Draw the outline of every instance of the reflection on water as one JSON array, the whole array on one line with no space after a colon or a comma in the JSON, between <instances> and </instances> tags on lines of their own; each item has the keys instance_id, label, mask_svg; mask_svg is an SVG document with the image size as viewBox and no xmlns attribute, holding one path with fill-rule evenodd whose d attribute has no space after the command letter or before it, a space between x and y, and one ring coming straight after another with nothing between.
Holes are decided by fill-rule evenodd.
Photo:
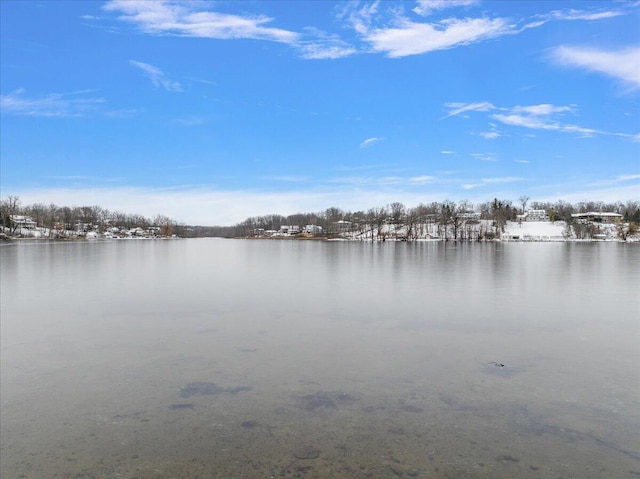
<instances>
[{"instance_id":1,"label":"reflection on water","mask_svg":"<svg viewBox=\"0 0 640 479\"><path fill-rule=\"evenodd\" d=\"M622 244L381 244L222 240L22 243L1 246L1 474L3 478L81 477L173 478L214 477L347 477L591 478L640 476L640 338L639 313L640 247Z\"/></svg>"}]
</instances>

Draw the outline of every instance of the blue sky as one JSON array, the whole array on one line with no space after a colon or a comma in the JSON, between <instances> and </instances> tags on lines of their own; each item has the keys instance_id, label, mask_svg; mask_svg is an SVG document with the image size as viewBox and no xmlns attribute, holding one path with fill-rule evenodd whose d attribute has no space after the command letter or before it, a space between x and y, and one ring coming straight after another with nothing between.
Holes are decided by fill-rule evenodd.
<instances>
[{"instance_id":1,"label":"blue sky","mask_svg":"<svg viewBox=\"0 0 640 479\"><path fill-rule=\"evenodd\" d=\"M161 213L190 224L232 224L253 215L320 211L332 205L355 211L398 201L409 206L443 200L489 201L495 197L517 201L523 194L540 201L640 200L640 2L592 1L487 1L457 0L353 2L331 1L21 1L4 0L0 1L1 195L19 195L24 204L92 205L150 216Z\"/></svg>"}]
</instances>

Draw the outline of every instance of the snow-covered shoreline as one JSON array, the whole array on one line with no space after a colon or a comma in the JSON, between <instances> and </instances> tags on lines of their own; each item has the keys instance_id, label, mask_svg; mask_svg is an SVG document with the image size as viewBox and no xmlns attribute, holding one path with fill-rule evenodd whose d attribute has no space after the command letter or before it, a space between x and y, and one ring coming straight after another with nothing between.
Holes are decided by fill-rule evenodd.
<instances>
[{"instance_id":1,"label":"snow-covered shoreline","mask_svg":"<svg viewBox=\"0 0 640 479\"><path fill-rule=\"evenodd\" d=\"M293 240L357 241L461 241L546 242L640 242L640 236L636 234L623 235L625 224L606 223L590 224L586 233L584 224L569 225L564 221L507 221L502 231L497 230L491 220L478 220L462 224L454 231L451 226L437 223L417 224L411 226L386 224L379 229L360 229L328 235L316 235L305 233L291 235L279 234L248 237L252 239ZM43 228L20 228L9 236L6 231L0 234L0 240L11 241L15 240L60 241L105 240L141 240L178 238L174 235L168 237L157 235L155 230L148 231L137 228L130 230L108 231L104 233L93 231L82 233L75 231L60 231Z\"/></svg>"},{"instance_id":2,"label":"snow-covered shoreline","mask_svg":"<svg viewBox=\"0 0 640 479\"><path fill-rule=\"evenodd\" d=\"M630 235L623 239L620 234L620 228L626 227L621 224L605 223L593 225L588 236L576 230L582 227L569 225L564 221L532 221L526 222L508 221L502 233L494 233L493 221L488 220L481 220L461 226L455 235L443 225L435 223L413 225L413 229L409 231L405 224L396 228L392 225L383 225L381 229L349 231L320 238L311 236L304 233L294 235L278 234L248 237L254 239L279 240L296 240L323 239L329 241L456 241L462 242L471 241L532 242L640 242L640 238L636 235Z\"/></svg>"}]
</instances>

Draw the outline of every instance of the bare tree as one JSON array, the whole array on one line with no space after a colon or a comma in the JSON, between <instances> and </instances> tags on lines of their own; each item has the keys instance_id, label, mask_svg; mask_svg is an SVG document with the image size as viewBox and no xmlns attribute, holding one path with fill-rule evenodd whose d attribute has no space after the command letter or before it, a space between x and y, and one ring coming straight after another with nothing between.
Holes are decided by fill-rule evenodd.
<instances>
[{"instance_id":1,"label":"bare tree","mask_svg":"<svg viewBox=\"0 0 640 479\"><path fill-rule=\"evenodd\" d=\"M18 196L9 196L0 203L1 214L4 228L9 228L10 234L14 234L18 226L18 224L12 221L11 217L18 214L19 210L20 200Z\"/></svg>"},{"instance_id":2,"label":"bare tree","mask_svg":"<svg viewBox=\"0 0 640 479\"><path fill-rule=\"evenodd\" d=\"M397 236L398 237L397 233L399 228L403 221L405 214L405 207L402 203L398 202L394 202L389 205L391 222L394 228L394 235L397 240Z\"/></svg>"},{"instance_id":3,"label":"bare tree","mask_svg":"<svg viewBox=\"0 0 640 479\"><path fill-rule=\"evenodd\" d=\"M381 238L384 242L385 237L385 233L382 232L382 228L386 221L388 216L388 210L384 207L377 208L372 208L368 211L367 215L368 221L371 227L371 240L374 241L374 229L376 233L376 239L380 240Z\"/></svg>"},{"instance_id":4,"label":"bare tree","mask_svg":"<svg viewBox=\"0 0 640 479\"><path fill-rule=\"evenodd\" d=\"M174 232L175 223L172 219L166 216L162 215L157 215L153 221L154 225L155 226L160 228L160 236L167 237L171 237Z\"/></svg>"}]
</instances>

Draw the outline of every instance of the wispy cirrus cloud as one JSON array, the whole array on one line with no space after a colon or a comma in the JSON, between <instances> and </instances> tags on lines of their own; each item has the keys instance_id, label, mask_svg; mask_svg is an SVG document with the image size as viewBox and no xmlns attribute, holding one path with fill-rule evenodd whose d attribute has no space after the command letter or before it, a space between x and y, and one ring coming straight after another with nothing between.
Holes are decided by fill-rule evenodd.
<instances>
[{"instance_id":1,"label":"wispy cirrus cloud","mask_svg":"<svg viewBox=\"0 0 640 479\"><path fill-rule=\"evenodd\" d=\"M302 58L309 59L336 59L350 56L358 52L357 48L342 39L338 35L330 34L316 28L309 27L305 29L306 36L298 42L297 46L301 53Z\"/></svg>"},{"instance_id":2,"label":"wispy cirrus cloud","mask_svg":"<svg viewBox=\"0 0 640 479\"><path fill-rule=\"evenodd\" d=\"M309 177L305 176L289 175L275 175L271 176L263 176L259 178L260 180L295 183L304 182L309 181Z\"/></svg>"},{"instance_id":3,"label":"wispy cirrus cloud","mask_svg":"<svg viewBox=\"0 0 640 479\"><path fill-rule=\"evenodd\" d=\"M354 2L343 8L337 16L355 31L364 45L357 46L344 40L339 35L324 32L314 27L307 27L299 31L272 26L276 20L264 14L228 14L213 10L210 2L164 0L110 0L102 7L105 11L117 14L119 20L133 25L141 32L153 35L170 35L223 40L244 39L271 41L289 45L305 59L338 59L361 53L382 53L394 58L469 45L507 35L515 35L529 29L539 27L550 21L584 20L595 21L626 14L625 8L556 11L527 18L514 19L489 16L483 12L474 16L467 12L461 17L459 9L472 7L480 2L476 0L417 0L413 9L405 11L403 6L377 1L365 3ZM452 11L452 15L432 22L424 19L442 11Z\"/></svg>"},{"instance_id":4,"label":"wispy cirrus cloud","mask_svg":"<svg viewBox=\"0 0 640 479\"><path fill-rule=\"evenodd\" d=\"M494 153L472 153L471 155L472 157L482 161L495 162L499 161L498 160L497 155Z\"/></svg>"},{"instance_id":5,"label":"wispy cirrus cloud","mask_svg":"<svg viewBox=\"0 0 640 479\"><path fill-rule=\"evenodd\" d=\"M501 136L500 132L493 130L491 131L482 132L478 133L478 135L486 139L492 140L495 139L499 138Z\"/></svg>"},{"instance_id":6,"label":"wispy cirrus cloud","mask_svg":"<svg viewBox=\"0 0 640 479\"><path fill-rule=\"evenodd\" d=\"M629 86L632 90L636 90L640 88L640 47L629 48L617 51L610 51L599 49L582 47L560 46L553 50L552 55L553 60L560 65L581 68L594 72L600 73L618 80Z\"/></svg>"},{"instance_id":7,"label":"wispy cirrus cloud","mask_svg":"<svg viewBox=\"0 0 640 479\"><path fill-rule=\"evenodd\" d=\"M143 72L156 88L162 88L167 91L176 92L182 92L182 87L180 83L176 81L169 80L161 69L150 64L141 62L134 60L130 60L129 63Z\"/></svg>"},{"instance_id":8,"label":"wispy cirrus cloud","mask_svg":"<svg viewBox=\"0 0 640 479\"><path fill-rule=\"evenodd\" d=\"M379 142L383 140L383 138L376 137L373 137L366 139L360 144L360 148L366 148L370 147Z\"/></svg>"},{"instance_id":9,"label":"wispy cirrus cloud","mask_svg":"<svg viewBox=\"0 0 640 479\"><path fill-rule=\"evenodd\" d=\"M545 18L556 20L568 20L570 21L575 20L594 21L617 17L626 14L622 9L603 9L599 9L583 10L573 9L559 10L553 11L548 14L541 16Z\"/></svg>"},{"instance_id":10,"label":"wispy cirrus cloud","mask_svg":"<svg viewBox=\"0 0 640 479\"><path fill-rule=\"evenodd\" d=\"M465 103L448 103L444 105L451 111L443 118L462 115L460 114L473 111L489 113L489 119L497 121L505 125L540 130L554 131L577 134L581 136L588 137L599 135L615 136L628 139L635 142L640 141L640 134L633 134L621 132L610 132L563 122L563 116L568 113L577 116L577 107L573 105L565 105L561 106L550 104L546 104L506 107L499 107L487 102ZM480 133L481 136L492 138L491 132L486 132L486 134Z\"/></svg>"},{"instance_id":11,"label":"wispy cirrus cloud","mask_svg":"<svg viewBox=\"0 0 640 479\"><path fill-rule=\"evenodd\" d=\"M456 116L466 112L473 111L479 111L484 112L494 110L496 107L492 103L485 101L481 102L467 103L454 102L445 104L445 107L449 108L449 112L447 114L444 118L447 118L452 116Z\"/></svg>"},{"instance_id":12,"label":"wispy cirrus cloud","mask_svg":"<svg viewBox=\"0 0 640 479\"><path fill-rule=\"evenodd\" d=\"M141 0L111 0L103 7L106 11L120 13L119 19L136 25L142 32L159 35L171 35L217 39L252 39L267 40L291 44L297 41L299 34L288 30L267 26L274 20L264 15L238 15L221 13L202 9L208 4L197 2L180 2L160 0L153 1Z\"/></svg>"},{"instance_id":13,"label":"wispy cirrus cloud","mask_svg":"<svg viewBox=\"0 0 640 479\"><path fill-rule=\"evenodd\" d=\"M353 29L368 46L370 53L382 53L389 57L395 58L426 53L475 43L513 32L515 27L505 18L491 18L484 16L475 18L471 17L458 18L454 16L436 21L424 21L423 17L427 16L436 11L454 7L467 6L477 2L462 0L453 0L439 1L419 1L412 11L416 16L411 17L403 8L398 8L397 4L389 5L379 1L367 4L356 4L349 15L344 15Z\"/></svg>"},{"instance_id":14,"label":"wispy cirrus cloud","mask_svg":"<svg viewBox=\"0 0 640 479\"><path fill-rule=\"evenodd\" d=\"M328 183L341 184L355 186L377 186L381 187L399 185L404 183L404 178L397 176L351 176L347 177L338 177L330 179Z\"/></svg>"},{"instance_id":15,"label":"wispy cirrus cloud","mask_svg":"<svg viewBox=\"0 0 640 479\"><path fill-rule=\"evenodd\" d=\"M516 35L528 30L540 27L550 21L594 21L603 20L626 14L631 9L623 7L556 11L545 14L519 18L490 17L484 12L475 16L466 11L463 17L457 11L461 7L468 8L480 3L474 0L418 0L416 5L411 11L417 18L396 5L386 5L378 0L372 3L356 5L350 15L346 15L352 27L369 46L373 53L383 53L392 58L428 53L434 51L469 45L508 35ZM424 18L445 10L454 10L450 16L435 21L425 21Z\"/></svg>"},{"instance_id":16,"label":"wispy cirrus cloud","mask_svg":"<svg viewBox=\"0 0 640 479\"><path fill-rule=\"evenodd\" d=\"M436 177L428 175L419 175L421 176L417 176L411 177L409 178L409 182L413 184L422 184L431 183L435 181Z\"/></svg>"},{"instance_id":17,"label":"wispy cirrus cloud","mask_svg":"<svg viewBox=\"0 0 640 479\"><path fill-rule=\"evenodd\" d=\"M111 0L103 7L106 11L118 13L120 20L134 25L143 33L154 35L168 35L225 40L250 39L276 42L289 45L297 50L303 59L336 59L345 57L358 53L356 48L336 35L327 33L312 27L307 28L304 32L300 32L269 26L274 22L273 18L259 14L232 14L222 13L211 10L206 2L180 2L164 0Z\"/></svg>"},{"instance_id":18,"label":"wispy cirrus cloud","mask_svg":"<svg viewBox=\"0 0 640 479\"><path fill-rule=\"evenodd\" d=\"M503 135L502 134L498 128L494 123L489 123L490 129L490 131L486 131L478 133L478 135L484 138L489 140L493 140L501 137Z\"/></svg>"},{"instance_id":19,"label":"wispy cirrus cloud","mask_svg":"<svg viewBox=\"0 0 640 479\"><path fill-rule=\"evenodd\" d=\"M384 53L391 58L395 58L431 52L474 43L503 35L513 30L506 19L498 18L466 18L460 19L454 18L446 19L436 23L428 23L416 22L403 18L396 21L397 26L382 28L376 28L364 33L363 39L370 44L374 52Z\"/></svg>"},{"instance_id":20,"label":"wispy cirrus cloud","mask_svg":"<svg viewBox=\"0 0 640 479\"><path fill-rule=\"evenodd\" d=\"M524 178L520 177L494 177L492 178L483 178L473 183L465 183L461 185L464 190L469 190L484 186L495 184L510 183L524 181Z\"/></svg>"},{"instance_id":21,"label":"wispy cirrus cloud","mask_svg":"<svg viewBox=\"0 0 640 479\"><path fill-rule=\"evenodd\" d=\"M26 116L47 117L75 117L84 116L91 112L95 112L100 105L107 103L104 98L93 96L87 96L94 91L87 90L65 93L52 93L38 97L28 97L24 95L25 91L22 88L6 95L0 95L0 109L3 114L10 114Z\"/></svg>"},{"instance_id":22,"label":"wispy cirrus cloud","mask_svg":"<svg viewBox=\"0 0 640 479\"><path fill-rule=\"evenodd\" d=\"M617 177L616 178L617 181L627 181L636 180L640 179L640 174L628 174L626 175L620 175Z\"/></svg>"},{"instance_id":23,"label":"wispy cirrus cloud","mask_svg":"<svg viewBox=\"0 0 640 479\"><path fill-rule=\"evenodd\" d=\"M426 16L436 11L450 8L473 5L479 3L479 0L417 0L417 6L413 10L416 14Z\"/></svg>"},{"instance_id":24,"label":"wispy cirrus cloud","mask_svg":"<svg viewBox=\"0 0 640 479\"><path fill-rule=\"evenodd\" d=\"M314 60L333 59L337 59L347 57L357 53L357 49L347 43L340 40L328 42L321 42L315 41L304 43L300 45L301 54L302 58Z\"/></svg>"}]
</instances>

